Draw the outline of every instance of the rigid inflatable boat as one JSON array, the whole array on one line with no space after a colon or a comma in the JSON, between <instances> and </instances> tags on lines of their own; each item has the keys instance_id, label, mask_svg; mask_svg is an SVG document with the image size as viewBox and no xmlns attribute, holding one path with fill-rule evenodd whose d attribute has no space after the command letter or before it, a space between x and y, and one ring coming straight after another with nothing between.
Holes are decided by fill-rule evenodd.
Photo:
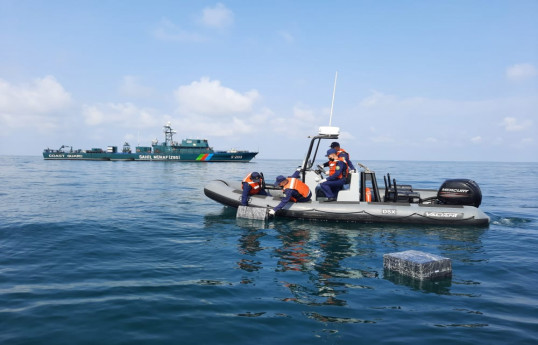
<instances>
[{"instance_id":1,"label":"rigid inflatable boat","mask_svg":"<svg viewBox=\"0 0 538 345\"><path fill-rule=\"evenodd\" d=\"M299 168L301 180L308 185L313 194L311 201L299 203L290 202L282 209L277 212L275 216L317 220L342 221L370 223L400 223L454 225L488 225L490 218L478 208L482 199L481 191L477 183L468 179L458 179L446 180L437 190L423 189L415 189L409 185L400 185L388 175L383 176L384 188L378 186L375 172L359 162L360 171L350 171L344 188L338 192L337 201L329 202L319 189L318 184L325 174L322 166L314 164L321 141L338 139L339 131L338 127L320 127L319 134L311 138L309 149L303 163ZM213 180L203 188L206 196L226 206L240 207L242 194L241 181ZM248 205L252 207L269 209L279 204L283 195L281 190L267 183L265 187L271 196L250 195Z\"/></svg>"}]
</instances>

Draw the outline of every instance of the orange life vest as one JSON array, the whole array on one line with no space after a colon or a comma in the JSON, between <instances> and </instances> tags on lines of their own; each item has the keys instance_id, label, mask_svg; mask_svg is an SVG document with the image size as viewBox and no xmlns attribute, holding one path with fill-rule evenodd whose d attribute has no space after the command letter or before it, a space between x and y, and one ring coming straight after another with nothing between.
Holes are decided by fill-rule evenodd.
<instances>
[{"instance_id":1,"label":"orange life vest","mask_svg":"<svg viewBox=\"0 0 538 345\"><path fill-rule=\"evenodd\" d=\"M344 171L341 171L339 175L338 174L338 179L339 179L343 177L347 177L348 171L348 166L346 161L344 157L339 157L333 161L329 161L329 166L330 170L329 171L329 175L332 176L334 172L335 173L337 165L338 167L337 161L340 161L344 163L345 165Z\"/></svg>"},{"instance_id":2,"label":"orange life vest","mask_svg":"<svg viewBox=\"0 0 538 345\"><path fill-rule=\"evenodd\" d=\"M343 148L339 148L341 149L337 150L337 156L340 156L341 153L343 153L347 154L348 159L351 160L349 153L347 153Z\"/></svg>"},{"instance_id":3,"label":"orange life vest","mask_svg":"<svg viewBox=\"0 0 538 345\"><path fill-rule=\"evenodd\" d=\"M287 178L288 182L283 188L284 191L288 189L292 189L296 190L299 194L306 198L310 195L310 190L308 186L299 179L295 178L291 178L289 177ZM291 196L290 200L294 202L298 202L296 201L298 200Z\"/></svg>"},{"instance_id":4,"label":"orange life vest","mask_svg":"<svg viewBox=\"0 0 538 345\"><path fill-rule=\"evenodd\" d=\"M262 178L260 178L258 182L253 181L251 178L251 173L244 178L243 182L245 182L249 184L251 188L250 192L249 190L249 195L252 195L257 194L260 192L262 183ZM242 188L243 190L243 186L242 184Z\"/></svg>"}]
</instances>

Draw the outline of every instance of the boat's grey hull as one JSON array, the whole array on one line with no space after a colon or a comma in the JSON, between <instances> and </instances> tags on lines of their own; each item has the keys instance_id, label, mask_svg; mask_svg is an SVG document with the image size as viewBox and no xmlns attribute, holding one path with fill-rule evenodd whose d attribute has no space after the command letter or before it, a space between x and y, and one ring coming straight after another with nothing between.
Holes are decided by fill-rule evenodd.
<instances>
[{"instance_id":1,"label":"boat's grey hull","mask_svg":"<svg viewBox=\"0 0 538 345\"><path fill-rule=\"evenodd\" d=\"M413 203L404 203L382 202L377 203L357 202L321 202L313 200L305 203L290 203L277 213L278 216L306 219L374 223L401 223L424 224L459 225L480 225L484 226L489 224L489 218L486 214L476 207L471 206L441 205L436 204L432 205ZM226 206L237 207L241 205L241 187L239 182L233 182L217 180L205 185L204 192L206 196ZM275 206L279 204L282 196L280 191L272 190L273 196L253 195L249 201L249 206L266 208Z\"/></svg>"}]
</instances>

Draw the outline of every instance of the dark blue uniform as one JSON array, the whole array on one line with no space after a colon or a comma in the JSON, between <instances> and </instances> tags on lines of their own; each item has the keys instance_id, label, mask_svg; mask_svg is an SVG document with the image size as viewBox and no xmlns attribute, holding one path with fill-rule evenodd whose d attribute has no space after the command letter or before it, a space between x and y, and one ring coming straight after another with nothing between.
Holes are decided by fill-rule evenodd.
<instances>
[{"instance_id":1,"label":"dark blue uniform","mask_svg":"<svg viewBox=\"0 0 538 345\"><path fill-rule=\"evenodd\" d=\"M249 183L245 182L242 182L243 189L242 194L241 202L243 206L247 206L248 205L249 193L250 192L252 188ZM266 191L266 190L262 188L256 195L269 195Z\"/></svg>"},{"instance_id":2,"label":"dark blue uniform","mask_svg":"<svg viewBox=\"0 0 538 345\"><path fill-rule=\"evenodd\" d=\"M292 197L296 199L298 203L299 202L306 202L310 200L311 198L312 193L309 193L309 194L306 198L301 195L297 190L293 189L288 189L283 192L285 196L278 205L273 209L275 212L281 209L290 201ZM298 178L300 177L300 173L301 172L297 171L289 177L293 178Z\"/></svg>"},{"instance_id":3,"label":"dark blue uniform","mask_svg":"<svg viewBox=\"0 0 538 345\"><path fill-rule=\"evenodd\" d=\"M338 156L339 157L343 157L345 160L350 170L355 170L355 168L352 163L350 159L349 158L349 154L345 152L341 152Z\"/></svg>"},{"instance_id":4,"label":"dark blue uniform","mask_svg":"<svg viewBox=\"0 0 538 345\"><path fill-rule=\"evenodd\" d=\"M349 155L345 150L341 148L339 143L337 142L332 142L330 146L330 148L336 150L339 158L344 158L350 170L355 170L355 168L351 161L349 157ZM338 151L342 150L340 151L343 151L338 154Z\"/></svg>"},{"instance_id":5,"label":"dark blue uniform","mask_svg":"<svg viewBox=\"0 0 538 345\"><path fill-rule=\"evenodd\" d=\"M320 186L321 189L328 198L336 198L338 191L342 189L342 188L345 183L346 179L343 175L340 179L339 175L346 171L346 164L341 161L336 161L337 167L331 176L326 177L326 182L321 183Z\"/></svg>"}]
</instances>

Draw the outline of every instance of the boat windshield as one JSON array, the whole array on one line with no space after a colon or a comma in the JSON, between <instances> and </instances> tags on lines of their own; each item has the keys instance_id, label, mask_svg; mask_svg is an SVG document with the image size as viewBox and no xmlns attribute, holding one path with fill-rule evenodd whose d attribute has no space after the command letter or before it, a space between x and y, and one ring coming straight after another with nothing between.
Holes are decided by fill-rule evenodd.
<instances>
[{"instance_id":1,"label":"boat windshield","mask_svg":"<svg viewBox=\"0 0 538 345\"><path fill-rule=\"evenodd\" d=\"M326 139L333 140L338 139L338 135L317 135L312 138L309 148L302 166L304 171L309 170L312 168L316 160L321 141Z\"/></svg>"}]
</instances>

